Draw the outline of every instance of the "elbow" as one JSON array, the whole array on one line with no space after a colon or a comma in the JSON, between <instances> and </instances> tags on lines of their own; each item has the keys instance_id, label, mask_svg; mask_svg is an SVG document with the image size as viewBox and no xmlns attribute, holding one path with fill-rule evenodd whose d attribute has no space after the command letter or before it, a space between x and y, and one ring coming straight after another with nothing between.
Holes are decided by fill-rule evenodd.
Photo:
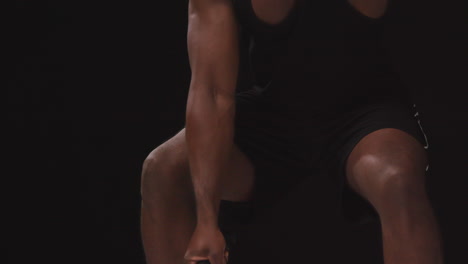
<instances>
[{"instance_id":1,"label":"elbow","mask_svg":"<svg viewBox=\"0 0 468 264\"><path fill-rule=\"evenodd\" d=\"M192 79L190 87L188 96L189 104L193 101L204 101L204 103L213 104L218 107L229 107L235 104L235 87L231 85L221 84L217 84L211 85L204 82L202 83Z\"/></svg>"},{"instance_id":2,"label":"elbow","mask_svg":"<svg viewBox=\"0 0 468 264\"><path fill-rule=\"evenodd\" d=\"M234 93L215 92L214 96L214 100L217 108L225 112L233 112L235 109L235 97Z\"/></svg>"},{"instance_id":3,"label":"elbow","mask_svg":"<svg viewBox=\"0 0 468 264\"><path fill-rule=\"evenodd\" d=\"M235 106L236 102L234 89L221 89L214 85L209 85L192 82L189 92L186 111L186 118L196 119L200 116L206 116L216 115L229 116L233 117L235 112Z\"/></svg>"}]
</instances>

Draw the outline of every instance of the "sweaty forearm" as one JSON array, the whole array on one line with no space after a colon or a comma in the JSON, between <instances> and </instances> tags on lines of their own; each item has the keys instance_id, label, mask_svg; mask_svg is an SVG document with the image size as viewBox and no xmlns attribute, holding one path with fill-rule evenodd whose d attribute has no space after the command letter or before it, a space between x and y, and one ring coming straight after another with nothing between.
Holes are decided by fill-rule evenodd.
<instances>
[{"instance_id":1,"label":"sweaty forearm","mask_svg":"<svg viewBox=\"0 0 468 264\"><path fill-rule=\"evenodd\" d=\"M228 168L229 156L232 152L234 130L233 126L235 109L234 99L229 96L217 95L212 94L213 89L205 89L201 87L191 87L187 104L186 123L186 137L191 175L195 194L197 210L197 218L199 224L216 224L218 215L222 177L228 173Z\"/></svg>"}]
</instances>

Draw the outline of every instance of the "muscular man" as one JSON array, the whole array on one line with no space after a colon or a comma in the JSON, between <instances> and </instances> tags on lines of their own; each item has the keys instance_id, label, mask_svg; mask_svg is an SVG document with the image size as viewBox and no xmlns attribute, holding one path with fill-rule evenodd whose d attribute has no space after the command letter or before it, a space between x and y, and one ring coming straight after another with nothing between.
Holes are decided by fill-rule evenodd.
<instances>
[{"instance_id":1,"label":"muscular man","mask_svg":"<svg viewBox=\"0 0 468 264\"><path fill-rule=\"evenodd\" d=\"M219 227L218 218L221 201L242 202L255 201L259 190L270 188L273 178L256 172L264 166L278 166L307 169L325 168L341 189L339 208L348 221L360 221L369 217L381 220L385 264L442 264L442 252L438 227L425 190L425 174L428 168L426 150L428 143L407 89L390 66L381 42L383 23L388 15L389 0L189 0L188 52L192 74L188 97L185 128L151 152L143 164L141 228L147 262L153 264L194 264L207 259L212 264L227 264L228 256L225 238ZM239 68L251 76L242 91L237 91ZM241 63L241 38L248 41L248 61ZM293 174L273 180L282 185L295 180Z\"/></svg>"}]
</instances>

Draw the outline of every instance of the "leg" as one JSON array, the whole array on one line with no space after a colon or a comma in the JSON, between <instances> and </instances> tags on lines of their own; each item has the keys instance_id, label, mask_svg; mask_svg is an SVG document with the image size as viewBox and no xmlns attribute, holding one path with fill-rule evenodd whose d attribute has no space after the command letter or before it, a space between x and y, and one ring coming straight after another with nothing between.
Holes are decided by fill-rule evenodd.
<instances>
[{"instance_id":1,"label":"leg","mask_svg":"<svg viewBox=\"0 0 468 264\"><path fill-rule=\"evenodd\" d=\"M190 176L185 139L185 128L173 137L152 151L143 164L141 191L142 198L141 221L141 229L144 248L148 264L182 264L186 248L196 225L195 206L193 188ZM222 200L243 201L249 200L252 193L254 172L251 164L243 153L235 146L229 172L223 179Z\"/></svg>"},{"instance_id":2,"label":"leg","mask_svg":"<svg viewBox=\"0 0 468 264\"><path fill-rule=\"evenodd\" d=\"M348 158L346 166L346 174L347 180L352 189L358 193L372 204L378 213L381 221L384 252L384 259L386 264L443 264L441 240L436 220L425 189L425 170L427 162L427 155L421 144L412 136L401 130L390 128L385 128L373 132L363 138L355 147Z\"/></svg>"}]
</instances>

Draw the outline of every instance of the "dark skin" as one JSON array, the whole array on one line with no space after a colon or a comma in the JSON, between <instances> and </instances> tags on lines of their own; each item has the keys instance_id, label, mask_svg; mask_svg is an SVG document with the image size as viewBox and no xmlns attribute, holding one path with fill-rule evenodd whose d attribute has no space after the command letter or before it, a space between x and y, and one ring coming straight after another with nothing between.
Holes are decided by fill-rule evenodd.
<instances>
[{"instance_id":1,"label":"dark skin","mask_svg":"<svg viewBox=\"0 0 468 264\"><path fill-rule=\"evenodd\" d=\"M226 264L225 242L217 224L217 218L220 199L235 201L248 201L253 193L253 182L255 175L252 164L233 142L235 103L235 91L238 63L237 26L230 0L189 0L188 48L192 77L187 105L186 128L154 150L144 162L142 177L142 200L141 223L143 241L148 264L194 264L198 261L208 260L213 264ZM364 137L355 147L348 158L346 166L346 177L351 187L374 206L379 214L382 228L385 264L443 264L442 251L438 227L424 187L427 155L422 145L410 135L398 129L384 128L373 132ZM251 0L258 19L271 24L279 23L287 15L296 0ZM348 0L357 10L372 18L377 18L385 12L387 0Z\"/></svg>"}]
</instances>

